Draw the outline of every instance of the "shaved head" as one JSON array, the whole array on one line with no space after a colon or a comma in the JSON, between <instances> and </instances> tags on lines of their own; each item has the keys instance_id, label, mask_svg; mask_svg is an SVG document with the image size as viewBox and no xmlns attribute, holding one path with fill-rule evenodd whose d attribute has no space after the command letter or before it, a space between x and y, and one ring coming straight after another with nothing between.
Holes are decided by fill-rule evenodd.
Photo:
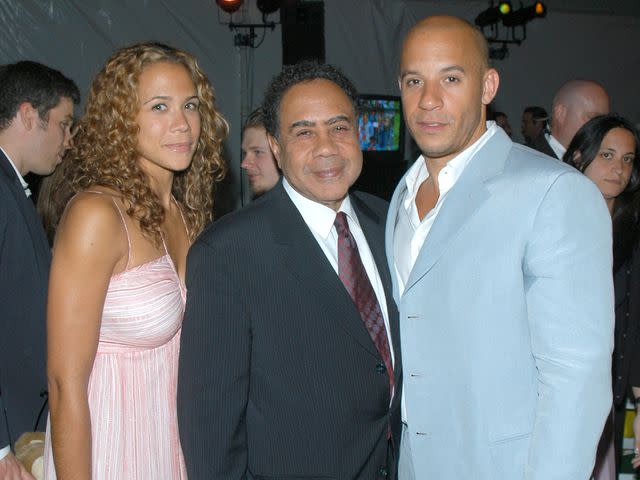
<instances>
[{"instance_id":1,"label":"shaved head","mask_svg":"<svg viewBox=\"0 0 640 480\"><path fill-rule=\"evenodd\" d=\"M410 30L405 38L405 46L415 35L419 35L429 31L437 30L444 31L448 30L453 31L470 41L468 45L475 49L474 56L482 73L489 67L489 49L488 44L482 32L471 23L463 19L452 16L440 15L442 16L433 16L425 18L414 25Z\"/></svg>"},{"instance_id":2,"label":"shaved head","mask_svg":"<svg viewBox=\"0 0 640 480\"><path fill-rule=\"evenodd\" d=\"M554 96L552 108L551 131L552 135L566 148L579 128L592 118L598 115L609 113L610 109L609 97L604 87L595 81L585 80L571 80L563 85Z\"/></svg>"}]
</instances>

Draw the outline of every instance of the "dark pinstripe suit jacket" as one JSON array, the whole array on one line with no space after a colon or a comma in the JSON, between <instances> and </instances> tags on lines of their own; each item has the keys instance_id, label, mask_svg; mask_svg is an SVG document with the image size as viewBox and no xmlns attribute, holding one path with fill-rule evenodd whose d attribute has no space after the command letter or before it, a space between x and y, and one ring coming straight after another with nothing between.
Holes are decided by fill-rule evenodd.
<instances>
[{"instance_id":1,"label":"dark pinstripe suit jacket","mask_svg":"<svg viewBox=\"0 0 640 480\"><path fill-rule=\"evenodd\" d=\"M353 303L326 257L280 183L272 190L251 205L214 223L201 235L189 252L187 272L187 306L183 325L178 388L178 410L181 440L190 480L255 478L284 479L375 479L383 472L387 455L387 426L390 421L397 436L399 424L399 393L389 409L388 373L379 367L383 363ZM352 194L352 202L380 272L385 287L396 359L396 377L401 383L397 314L390 288L390 278L384 254L383 234L387 203L367 194Z\"/></svg>"},{"instance_id":2,"label":"dark pinstripe suit jacket","mask_svg":"<svg viewBox=\"0 0 640 480\"><path fill-rule=\"evenodd\" d=\"M45 328L47 287L50 261L50 250L42 224L31 200L27 198L15 172L5 155L0 150L0 307L3 311L0 315L0 448L15 442L21 433L32 430L42 402L39 393L46 388L45 361Z\"/></svg>"}]
</instances>

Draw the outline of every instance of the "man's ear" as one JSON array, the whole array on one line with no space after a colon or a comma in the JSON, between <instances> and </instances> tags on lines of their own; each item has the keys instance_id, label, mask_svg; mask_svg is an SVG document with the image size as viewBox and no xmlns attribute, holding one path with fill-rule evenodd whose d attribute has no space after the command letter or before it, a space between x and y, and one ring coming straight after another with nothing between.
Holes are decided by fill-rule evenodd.
<instances>
[{"instance_id":1,"label":"man's ear","mask_svg":"<svg viewBox=\"0 0 640 480\"><path fill-rule=\"evenodd\" d=\"M40 120L39 112L28 102L24 102L19 105L18 110L16 115L18 120L25 130L30 130L36 126Z\"/></svg>"},{"instance_id":2,"label":"man's ear","mask_svg":"<svg viewBox=\"0 0 640 480\"><path fill-rule=\"evenodd\" d=\"M497 93L500 81L498 72L492 68L488 68L484 75L483 81L482 102L483 105L489 105L496 95Z\"/></svg>"},{"instance_id":3,"label":"man's ear","mask_svg":"<svg viewBox=\"0 0 640 480\"><path fill-rule=\"evenodd\" d=\"M560 125L564 125L566 119L567 109L566 105L561 103L557 103L557 104L553 106L552 117L553 121Z\"/></svg>"},{"instance_id":4,"label":"man's ear","mask_svg":"<svg viewBox=\"0 0 640 480\"><path fill-rule=\"evenodd\" d=\"M279 169L282 170L281 161L281 155L280 146L277 139L271 135L272 134L267 133L267 139L271 150L273 154Z\"/></svg>"}]
</instances>

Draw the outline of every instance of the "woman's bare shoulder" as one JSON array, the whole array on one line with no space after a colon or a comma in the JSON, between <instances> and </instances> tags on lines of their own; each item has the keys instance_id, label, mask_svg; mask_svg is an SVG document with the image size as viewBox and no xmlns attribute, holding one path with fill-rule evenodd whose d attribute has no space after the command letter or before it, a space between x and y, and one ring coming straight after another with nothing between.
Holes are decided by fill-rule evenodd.
<instances>
[{"instance_id":1,"label":"woman's bare shoulder","mask_svg":"<svg viewBox=\"0 0 640 480\"><path fill-rule=\"evenodd\" d=\"M98 255L106 255L110 258L117 258L126 253L127 240L122 217L116 202L120 202L120 195L111 190L101 187L80 192L73 197L68 203L58 228L54 249L58 249L61 244L80 254L91 256Z\"/></svg>"}]
</instances>

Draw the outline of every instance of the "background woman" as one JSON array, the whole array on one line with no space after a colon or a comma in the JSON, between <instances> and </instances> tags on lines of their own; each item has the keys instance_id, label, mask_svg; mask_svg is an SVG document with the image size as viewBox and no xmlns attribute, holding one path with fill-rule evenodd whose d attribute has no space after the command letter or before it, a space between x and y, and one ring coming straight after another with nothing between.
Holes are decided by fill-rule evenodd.
<instances>
[{"instance_id":1,"label":"background woman","mask_svg":"<svg viewBox=\"0 0 640 480\"><path fill-rule=\"evenodd\" d=\"M170 479L186 477L179 440L176 408L177 366L185 296L184 279L187 248L212 217L212 185L223 177L224 167L220 152L228 126L216 109L213 90L192 55L164 45L148 43L120 49L109 60L93 81L86 107L58 186L53 185L55 211L62 211L69 194L74 194L64 210L57 230L50 278L48 308L48 367L50 406L50 427L47 431L45 477L96 479Z\"/></svg>"},{"instance_id":2,"label":"background woman","mask_svg":"<svg viewBox=\"0 0 640 480\"><path fill-rule=\"evenodd\" d=\"M625 405L632 385L630 376L635 369L640 374L640 366L633 366L633 355L640 347L640 312L636 312L632 319L629 314L629 303L634 301L629 267L633 250L637 242L637 235L630 236L632 231L628 228L636 202L632 201L640 184L639 164L637 160L640 143L636 129L629 121L616 115L602 115L594 118L585 124L576 134L563 157L564 161L572 165L589 177L598 187L602 193L613 218L614 244L614 271L616 302L615 343L613 363L614 422L608 421L600 442L594 476L598 480L615 480L615 457L620 458ZM635 280L635 296L639 294L640 283ZM617 454L614 456L614 443Z\"/></svg>"}]
</instances>

